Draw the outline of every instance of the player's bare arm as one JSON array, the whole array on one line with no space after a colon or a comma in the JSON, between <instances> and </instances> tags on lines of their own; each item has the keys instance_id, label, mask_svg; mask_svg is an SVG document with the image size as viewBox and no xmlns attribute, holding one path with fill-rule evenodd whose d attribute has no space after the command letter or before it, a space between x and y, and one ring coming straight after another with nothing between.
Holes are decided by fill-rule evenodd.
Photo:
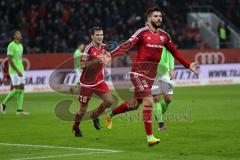
<instances>
[{"instance_id":1,"label":"player's bare arm","mask_svg":"<svg viewBox=\"0 0 240 160\"><path fill-rule=\"evenodd\" d=\"M169 74L171 81L174 77L174 69L170 69Z\"/></svg>"}]
</instances>

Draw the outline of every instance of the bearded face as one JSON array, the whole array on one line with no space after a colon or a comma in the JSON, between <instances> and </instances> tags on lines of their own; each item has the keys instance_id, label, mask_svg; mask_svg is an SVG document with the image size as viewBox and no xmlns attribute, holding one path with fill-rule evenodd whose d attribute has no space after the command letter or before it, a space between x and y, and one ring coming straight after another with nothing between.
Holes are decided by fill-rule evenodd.
<instances>
[{"instance_id":1,"label":"bearded face","mask_svg":"<svg viewBox=\"0 0 240 160\"><path fill-rule=\"evenodd\" d=\"M151 23L154 28L160 28L162 23L162 16L161 12L157 11L154 12L149 16L148 21Z\"/></svg>"}]
</instances>

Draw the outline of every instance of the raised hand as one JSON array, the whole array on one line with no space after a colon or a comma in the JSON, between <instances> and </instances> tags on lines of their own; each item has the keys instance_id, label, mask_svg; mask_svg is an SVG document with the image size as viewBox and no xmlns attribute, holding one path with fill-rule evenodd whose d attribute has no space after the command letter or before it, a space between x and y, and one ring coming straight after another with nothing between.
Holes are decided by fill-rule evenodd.
<instances>
[{"instance_id":1,"label":"raised hand","mask_svg":"<svg viewBox=\"0 0 240 160\"><path fill-rule=\"evenodd\" d=\"M109 62L111 59L111 54L105 50L103 50L103 55L104 57L106 62L105 63L105 64Z\"/></svg>"},{"instance_id":2,"label":"raised hand","mask_svg":"<svg viewBox=\"0 0 240 160\"><path fill-rule=\"evenodd\" d=\"M106 62L107 64L110 60L111 62L112 57L110 53L104 50L103 52L106 60Z\"/></svg>"}]
</instances>

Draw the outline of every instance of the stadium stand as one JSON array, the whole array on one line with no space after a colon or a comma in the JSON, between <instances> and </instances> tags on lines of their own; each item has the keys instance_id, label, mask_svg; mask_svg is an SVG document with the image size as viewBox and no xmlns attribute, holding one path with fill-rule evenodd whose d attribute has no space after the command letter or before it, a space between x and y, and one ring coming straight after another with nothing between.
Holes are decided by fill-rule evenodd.
<instances>
[{"instance_id":1,"label":"stadium stand","mask_svg":"<svg viewBox=\"0 0 240 160\"><path fill-rule=\"evenodd\" d=\"M212 0L194 0L190 1L182 0L163 0L159 1L155 0L137 0L139 1L127 0L116 1L108 0L50 0L28 1L21 0L17 1L11 0L2 0L0 3L0 45L1 47L0 54L5 54L6 50L6 46L9 41L9 34L12 29L17 27L20 28L24 35L25 53L40 53L73 52L78 42L80 41L89 42L88 29L93 26L98 25L103 26L105 33L105 42L110 41L119 42L127 38L138 28L144 25L145 18L144 14L148 7L157 6L161 7L167 16L164 21L164 28L169 32L172 37L173 41L177 44L178 48L184 49L203 48L201 47L208 48L210 47L204 42L199 33L199 30L197 25L189 27L187 23L186 15L189 9L189 6L208 5L212 6L230 20L238 27L240 26L239 22L240 16L240 1L234 0L222 1L220 2Z\"/></svg>"}]
</instances>

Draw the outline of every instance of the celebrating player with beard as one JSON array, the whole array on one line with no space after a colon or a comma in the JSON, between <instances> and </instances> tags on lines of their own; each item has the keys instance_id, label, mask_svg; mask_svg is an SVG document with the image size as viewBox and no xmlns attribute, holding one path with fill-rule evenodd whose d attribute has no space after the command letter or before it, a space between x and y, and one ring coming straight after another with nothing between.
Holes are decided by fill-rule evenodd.
<instances>
[{"instance_id":1,"label":"celebrating player with beard","mask_svg":"<svg viewBox=\"0 0 240 160\"><path fill-rule=\"evenodd\" d=\"M195 63L191 63L184 58L183 54L178 51L173 43L170 38L169 34L164 31L160 29L162 21L162 14L159 8L152 8L147 11L148 25L138 30L133 34L129 40L122 44L117 48L107 55L108 60L122 54L132 47L132 46L136 45L137 49L137 56L133 64L131 69L130 76L131 81L135 88L134 97L131 101L126 101L115 108L107 114L106 119L106 125L109 130L112 126L111 118L116 115L133 110L137 110L142 102L144 106L142 117L143 117L144 125L146 131L147 141L149 146L156 144L158 144L160 140L154 137L152 133L152 107L154 103L153 97L151 91L152 85L156 76L157 69L161 56L162 50L164 46L169 50L171 54L187 68L196 73L199 71Z\"/></svg>"}]
</instances>

